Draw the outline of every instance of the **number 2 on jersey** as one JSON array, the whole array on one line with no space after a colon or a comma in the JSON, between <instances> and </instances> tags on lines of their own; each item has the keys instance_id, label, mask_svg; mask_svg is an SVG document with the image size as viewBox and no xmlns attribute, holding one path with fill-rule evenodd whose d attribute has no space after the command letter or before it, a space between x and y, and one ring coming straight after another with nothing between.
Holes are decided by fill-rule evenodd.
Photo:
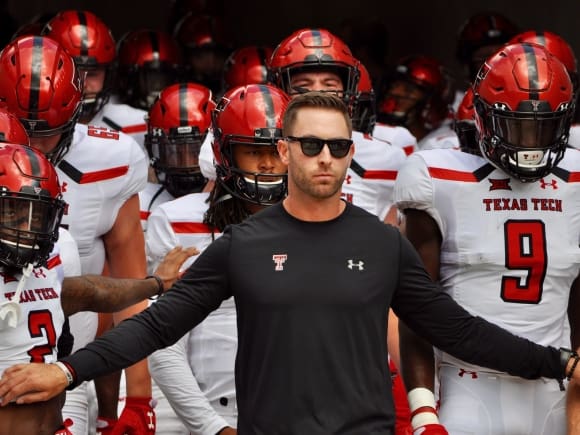
<instances>
[{"instance_id":1,"label":"number 2 on jersey","mask_svg":"<svg viewBox=\"0 0 580 435\"><path fill-rule=\"evenodd\" d=\"M541 220L509 220L504 224L505 244L505 264L507 269L514 270L524 270L528 274L524 277L503 275L501 289L501 297L505 302L537 304L541 301L543 286L547 268L547 255L545 225Z\"/></svg>"},{"instance_id":2,"label":"number 2 on jersey","mask_svg":"<svg viewBox=\"0 0 580 435\"><path fill-rule=\"evenodd\" d=\"M46 344L42 345L38 345L29 350L28 353L31 358L31 362L36 363L41 363L45 362L45 356L52 354L52 349L57 345L57 336L54 325L51 312L48 310L38 310L29 312L28 323L28 327L31 338L40 337L46 337Z\"/></svg>"}]
</instances>

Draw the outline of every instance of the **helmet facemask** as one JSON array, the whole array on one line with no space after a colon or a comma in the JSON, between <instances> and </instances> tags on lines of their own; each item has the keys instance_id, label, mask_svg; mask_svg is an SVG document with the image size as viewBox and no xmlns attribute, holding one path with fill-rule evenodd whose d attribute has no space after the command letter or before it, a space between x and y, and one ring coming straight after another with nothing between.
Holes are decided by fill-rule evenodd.
<instances>
[{"instance_id":1,"label":"helmet facemask","mask_svg":"<svg viewBox=\"0 0 580 435\"><path fill-rule=\"evenodd\" d=\"M287 190L287 173L265 173L246 171L240 169L234 158L234 147L241 145L257 146L276 147L277 142L282 136L281 130L277 129L275 134L270 138L267 137L273 133L265 131L263 133L263 139L252 138L245 136L228 135L225 139L224 154L224 160L230 162L232 165L216 165L217 179L230 194L245 201L258 205L267 206L275 204L282 200L286 196Z\"/></svg>"},{"instance_id":2,"label":"helmet facemask","mask_svg":"<svg viewBox=\"0 0 580 435\"><path fill-rule=\"evenodd\" d=\"M105 69L105 74L102 89L94 94L88 95L85 91L83 95L81 111L79 118L79 122L87 123L94 118L97 113L106 105L110 98L113 89L114 77L114 64L91 66L81 65L77 63L80 73L85 76L83 81L86 83L86 77L92 73L100 69Z\"/></svg>"},{"instance_id":3,"label":"helmet facemask","mask_svg":"<svg viewBox=\"0 0 580 435\"><path fill-rule=\"evenodd\" d=\"M479 144L481 152L495 166L523 182L532 182L547 176L563 157L567 144L573 110L571 104L562 104L556 111L552 111L547 102L535 100L522 101L516 111L510 111L503 103L497 103L491 106L478 98L474 105L480 124L480 139Z\"/></svg>"},{"instance_id":4,"label":"helmet facemask","mask_svg":"<svg viewBox=\"0 0 580 435\"><path fill-rule=\"evenodd\" d=\"M179 197L188 194L202 191L208 181L201 172L199 164L199 154L205 135L200 134L199 129L195 126L184 126L170 129L168 136L162 128L153 128L146 134L145 141L155 171L160 182L172 196Z\"/></svg>"},{"instance_id":5,"label":"helmet facemask","mask_svg":"<svg viewBox=\"0 0 580 435\"><path fill-rule=\"evenodd\" d=\"M0 190L0 262L9 267L22 268L29 264L33 264L38 267L45 265L48 258L58 237L58 229L65 206L64 201L59 198L53 199L47 194L34 192L38 188L31 186L23 186L22 191L18 193L11 192L6 189Z\"/></svg>"}]
</instances>

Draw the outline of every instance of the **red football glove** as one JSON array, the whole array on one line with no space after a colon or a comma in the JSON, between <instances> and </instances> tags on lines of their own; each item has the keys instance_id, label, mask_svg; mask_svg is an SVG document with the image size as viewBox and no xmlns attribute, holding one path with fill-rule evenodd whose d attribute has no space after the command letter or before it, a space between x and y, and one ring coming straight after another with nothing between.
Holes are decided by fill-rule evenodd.
<instances>
[{"instance_id":1,"label":"red football glove","mask_svg":"<svg viewBox=\"0 0 580 435\"><path fill-rule=\"evenodd\" d=\"M444 426L440 424L428 424L417 428L413 431L413 435L448 435L448 433Z\"/></svg>"},{"instance_id":2,"label":"red football glove","mask_svg":"<svg viewBox=\"0 0 580 435\"><path fill-rule=\"evenodd\" d=\"M144 398L140 397L127 397L125 401L125 407L111 433L111 435L154 435L156 430L156 418L154 410L155 402L149 397Z\"/></svg>"},{"instance_id":3,"label":"red football glove","mask_svg":"<svg viewBox=\"0 0 580 435\"><path fill-rule=\"evenodd\" d=\"M96 427L97 431L96 430L96 435L111 435L114 428L118 420L99 416L97 419Z\"/></svg>"},{"instance_id":4,"label":"red football glove","mask_svg":"<svg viewBox=\"0 0 580 435\"><path fill-rule=\"evenodd\" d=\"M73 421L72 420L67 418L63 423L62 427L57 430L54 434L55 435L73 435L73 434L68 428L72 426L73 425Z\"/></svg>"}]
</instances>

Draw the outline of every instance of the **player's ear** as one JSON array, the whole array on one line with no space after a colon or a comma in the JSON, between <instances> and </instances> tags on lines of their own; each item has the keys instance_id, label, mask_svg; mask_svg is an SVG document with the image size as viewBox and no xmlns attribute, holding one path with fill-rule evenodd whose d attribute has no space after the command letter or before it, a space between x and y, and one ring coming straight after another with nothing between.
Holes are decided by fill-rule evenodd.
<instances>
[{"instance_id":1,"label":"player's ear","mask_svg":"<svg viewBox=\"0 0 580 435\"><path fill-rule=\"evenodd\" d=\"M288 165L289 161L288 155L289 151L288 142L284 139L280 139L277 143L277 150L281 160L285 165Z\"/></svg>"}]
</instances>

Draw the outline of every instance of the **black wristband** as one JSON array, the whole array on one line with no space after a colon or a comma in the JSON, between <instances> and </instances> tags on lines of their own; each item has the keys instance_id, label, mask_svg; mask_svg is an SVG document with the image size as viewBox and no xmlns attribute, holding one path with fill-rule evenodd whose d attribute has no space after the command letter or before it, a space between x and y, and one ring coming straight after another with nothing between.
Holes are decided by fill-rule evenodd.
<instances>
[{"instance_id":1,"label":"black wristband","mask_svg":"<svg viewBox=\"0 0 580 435\"><path fill-rule=\"evenodd\" d=\"M568 362L573 355L574 353L571 349L565 348L561 348L559 350L560 358L560 362L562 377L563 379L566 375L567 366Z\"/></svg>"},{"instance_id":2,"label":"black wristband","mask_svg":"<svg viewBox=\"0 0 580 435\"><path fill-rule=\"evenodd\" d=\"M566 379L569 381L572 377L577 366L580 360L580 356L575 352L573 352L571 357L575 358L574 359L574 361L570 369L566 375Z\"/></svg>"},{"instance_id":3,"label":"black wristband","mask_svg":"<svg viewBox=\"0 0 580 435\"><path fill-rule=\"evenodd\" d=\"M156 280L158 287L158 291L156 295L149 298L149 299L154 300L161 296L164 292L164 287L162 279L159 276L155 275L149 275L144 278L146 279L150 279L152 278Z\"/></svg>"}]
</instances>

